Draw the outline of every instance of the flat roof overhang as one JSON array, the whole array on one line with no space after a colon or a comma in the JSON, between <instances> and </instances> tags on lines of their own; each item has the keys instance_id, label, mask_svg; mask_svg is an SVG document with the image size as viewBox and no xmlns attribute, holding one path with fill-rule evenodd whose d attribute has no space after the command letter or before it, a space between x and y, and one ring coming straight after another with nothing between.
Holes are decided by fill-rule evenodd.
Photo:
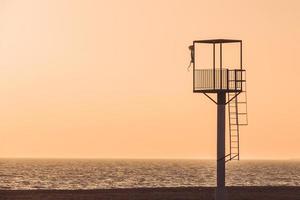
<instances>
[{"instance_id":1,"label":"flat roof overhang","mask_svg":"<svg viewBox=\"0 0 300 200\"><path fill-rule=\"evenodd\" d=\"M196 40L192 42L195 43L207 43L211 44L222 43L241 43L242 41L243 40L228 39L210 39L208 40Z\"/></svg>"}]
</instances>

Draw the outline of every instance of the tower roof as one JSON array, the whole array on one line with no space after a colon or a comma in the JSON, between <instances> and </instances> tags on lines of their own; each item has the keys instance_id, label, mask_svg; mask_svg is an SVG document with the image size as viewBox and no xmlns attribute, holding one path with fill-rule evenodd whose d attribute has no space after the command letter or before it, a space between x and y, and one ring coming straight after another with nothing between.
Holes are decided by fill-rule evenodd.
<instances>
[{"instance_id":1,"label":"tower roof","mask_svg":"<svg viewBox=\"0 0 300 200\"><path fill-rule=\"evenodd\" d=\"M211 39L207 40L195 40L194 43L209 43L213 44L218 43L237 43L242 42L242 40L228 39Z\"/></svg>"}]
</instances>

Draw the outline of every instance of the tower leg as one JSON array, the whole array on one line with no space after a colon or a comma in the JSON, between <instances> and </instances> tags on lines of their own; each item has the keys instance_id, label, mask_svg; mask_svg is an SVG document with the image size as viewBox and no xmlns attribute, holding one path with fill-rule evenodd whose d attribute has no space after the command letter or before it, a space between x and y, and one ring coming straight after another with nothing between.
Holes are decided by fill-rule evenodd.
<instances>
[{"instance_id":1,"label":"tower leg","mask_svg":"<svg viewBox=\"0 0 300 200\"><path fill-rule=\"evenodd\" d=\"M226 93L224 92L219 92L218 94L217 121L217 181L216 196L216 200L224 200L226 199L225 178L225 121Z\"/></svg>"}]
</instances>

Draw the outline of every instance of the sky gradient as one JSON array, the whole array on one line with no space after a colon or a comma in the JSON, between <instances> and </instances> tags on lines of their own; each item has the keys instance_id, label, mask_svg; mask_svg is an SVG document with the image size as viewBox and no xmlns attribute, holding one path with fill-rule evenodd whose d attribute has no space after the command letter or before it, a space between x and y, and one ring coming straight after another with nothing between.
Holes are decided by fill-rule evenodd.
<instances>
[{"instance_id":1,"label":"sky gradient","mask_svg":"<svg viewBox=\"0 0 300 200\"><path fill-rule=\"evenodd\" d=\"M203 95L192 93L192 72L186 71L189 61L188 47L195 39L227 38L243 39L244 67L247 71L249 125L241 129L241 159L292 159L300 157L300 117L300 92L299 80L300 67L300 1L294 0L237 1L163 0L125 0L94 1L90 0L1 0L0 8L0 157L111 158L216 158L216 106Z\"/></svg>"}]
</instances>

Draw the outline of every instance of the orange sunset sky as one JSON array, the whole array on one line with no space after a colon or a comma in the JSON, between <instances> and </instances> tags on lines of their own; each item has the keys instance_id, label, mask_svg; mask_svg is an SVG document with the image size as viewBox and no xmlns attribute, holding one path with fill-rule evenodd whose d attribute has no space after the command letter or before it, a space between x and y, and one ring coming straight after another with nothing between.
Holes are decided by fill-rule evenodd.
<instances>
[{"instance_id":1,"label":"orange sunset sky","mask_svg":"<svg viewBox=\"0 0 300 200\"><path fill-rule=\"evenodd\" d=\"M202 94L192 94L192 73L185 70L190 60L188 46L196 39L227 38L242 39L244 43L244 66L247 71L248 93L249 125L241 129L241 159L294 159L300 157L300 77L300 0L226 0L222 1L182 0L59 0L0 0L0 157L100 158L216 158L216 106Z\"/></svg>"}]
</instances>

